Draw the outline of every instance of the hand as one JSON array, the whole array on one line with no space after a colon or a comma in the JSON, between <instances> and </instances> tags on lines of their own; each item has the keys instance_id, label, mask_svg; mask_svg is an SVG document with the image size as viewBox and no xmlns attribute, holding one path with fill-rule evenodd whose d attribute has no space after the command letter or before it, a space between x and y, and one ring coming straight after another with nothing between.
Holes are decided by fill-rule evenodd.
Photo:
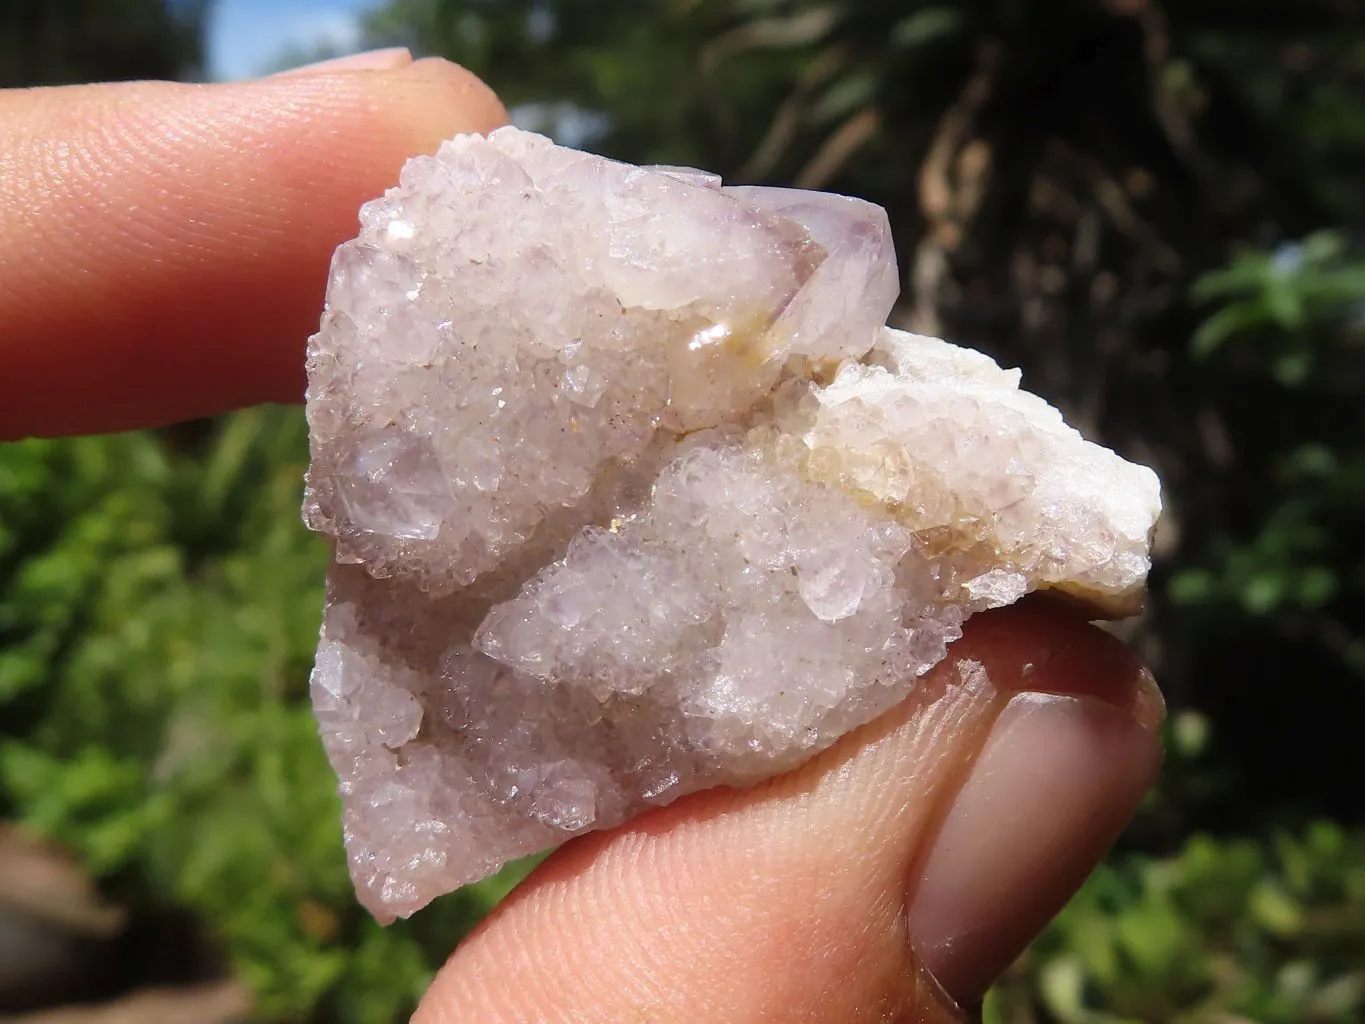
<instances>
[{"instance_id":1,"label":"hand","mask_svg":"<svg viewBox=\"0 0 1365 1024\"><path fill-rule=\"evenodd\" d=\"M676 1024L939 1022L957 1020L1063 904L1124 827L1157 772L1162 702L1151 678L1119 642L1044 601L975 617L951 653L904 704L795 772L746 791L714 790L692 796L618 830L575 840L551 858L457 950L426 995L417 1022L576 1022ZM362 58L369 68L330 66L245 84L198 86L145 83L0 93L0 438L151 426L262 401L295 401L303 394L303 342L316 326L331 250L356 231L356 207L394 181L404 159L459 131L488 131L506 116L483 84L454 66L392 51Z\"/></svg>"}]
</instances>

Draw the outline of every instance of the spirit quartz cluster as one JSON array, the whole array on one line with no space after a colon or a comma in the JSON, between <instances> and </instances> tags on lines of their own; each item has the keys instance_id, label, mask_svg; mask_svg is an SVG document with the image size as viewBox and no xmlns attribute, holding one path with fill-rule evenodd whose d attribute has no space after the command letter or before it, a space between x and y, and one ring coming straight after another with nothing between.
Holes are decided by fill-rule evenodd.
<instances>
[{"instance_id":1,"label":"spirit quartz cluster","mask_svg":"<svg viewBox=\"0 0 1365 1024\"><path fill-rule=\"evenodd\" d=\"M959 635L967 616L1045 588L1077 595L1103 615L1130 614L1141 597L1160 498L1155 474L1081 438L1044 400L1018 390L1019 376L975 352L883 327L899 287L885 212L855 198L770 188L722 187L718 177L689 169L625 166L507 127L486 137L462 136L404 167L399 186L362 209L360 236L336 250L320 332L310 342L308 408L312 449L304 518L335 547L312 693L325 745L341 781L349 865L362 901L386 921L513 860L709 786L749 784L794 766L903 699Z\"/></svg>"}]
</instances>

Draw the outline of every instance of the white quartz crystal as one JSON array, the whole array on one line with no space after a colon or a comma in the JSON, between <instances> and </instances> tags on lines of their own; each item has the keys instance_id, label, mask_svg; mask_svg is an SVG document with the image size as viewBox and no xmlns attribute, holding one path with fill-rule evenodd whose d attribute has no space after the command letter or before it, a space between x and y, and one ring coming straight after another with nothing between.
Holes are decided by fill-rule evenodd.
<instances>
[{"instance_id":1,"label":"white quartz crystal","mask_svg":"<svg viewBox=\"0 0 1365 1024\"><path fill-rule=\"evenodd\" d=\"M1155 474L1081 438L1043 400L1018 390L1020 376L971 351L882 327L897 295L897 269L884 211L856 199L776 189L722 187L716 176L681 168L637 168L557 147L537 136L505 128L487 137L463 136L406 165L399 186L363 209L361 235L336 251L321 330L310 342L308 412L313 447L304 518L334 541L335 559L311 692L325 743L341 781L350 866L362 901L384 921L516 859L708 786L750 783L792 767L901 700L958 636L965 617L1046 587L1081 597L1100 614L1129 614L1140 601L1160 494Z\"/></svg>"}]
</instances>

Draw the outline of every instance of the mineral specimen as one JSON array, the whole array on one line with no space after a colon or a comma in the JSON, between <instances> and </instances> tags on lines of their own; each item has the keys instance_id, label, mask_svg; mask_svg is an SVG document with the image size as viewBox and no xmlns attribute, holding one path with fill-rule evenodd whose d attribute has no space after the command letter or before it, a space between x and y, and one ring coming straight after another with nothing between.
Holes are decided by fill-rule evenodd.
<instances>
[{"instance_id":1,"label":"mineral specimen","mask_svg":"<svg viewBox=\"0 0 1365 1024\"><path fill-rule=\"evenodd\" d=\"M959 635L965 617L1044 587L1077 595L1102 614L1129 614L1140 600L1160 494L1155 474L1082 439L1043 400L1018 390L1019 375L970 350L885 328L899 279L883 210L848 197L763 188L723 188L716 177L688 169L632 167L555 146L542 137L505 128L486 137L462 136L404 168L399 186L362 209L360 236L336 251L320 332L310 341L308 411L313 446L304 517L335 544L324 623L311 689L326 748L341 780L349 861L361 900L386 921L518 858L709 786L749 784L794 766L902 699Z\"/></svg>"}]
</instances>

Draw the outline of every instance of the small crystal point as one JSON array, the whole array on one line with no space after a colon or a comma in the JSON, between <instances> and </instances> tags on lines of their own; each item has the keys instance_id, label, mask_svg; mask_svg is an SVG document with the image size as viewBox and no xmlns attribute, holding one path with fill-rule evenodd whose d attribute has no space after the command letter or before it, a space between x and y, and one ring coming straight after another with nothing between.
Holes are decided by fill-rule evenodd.
<instances>
[{"instance_id":1,"label":"small crystal point","mask_svg":"<svg viewBox=\"0 0 1365 1024\"><path fill-rule=\"evenodd\" d=\"M1131 612L1144 587L1160 493L1154 474L1080 438L1043 400L1018 390L1019 377L977 353L884 328L899 281L885 212L858 199L780 189L723 187L716 176L685 168L637 168L555 146L533 134L503 128L487 137L462 136L404 167L399 186L362 209L360 236L336 251L321 330L310 340L308 410L312 448L304 518L335 545L312 693L324 743L342 783L347 848L358 895L380 920L393 920L518 858L712 785L752 783L794 766L901 700L958 636L965 617L1045 587L1075 594L1106 614Z\"/></svg>"}]
</instances>

